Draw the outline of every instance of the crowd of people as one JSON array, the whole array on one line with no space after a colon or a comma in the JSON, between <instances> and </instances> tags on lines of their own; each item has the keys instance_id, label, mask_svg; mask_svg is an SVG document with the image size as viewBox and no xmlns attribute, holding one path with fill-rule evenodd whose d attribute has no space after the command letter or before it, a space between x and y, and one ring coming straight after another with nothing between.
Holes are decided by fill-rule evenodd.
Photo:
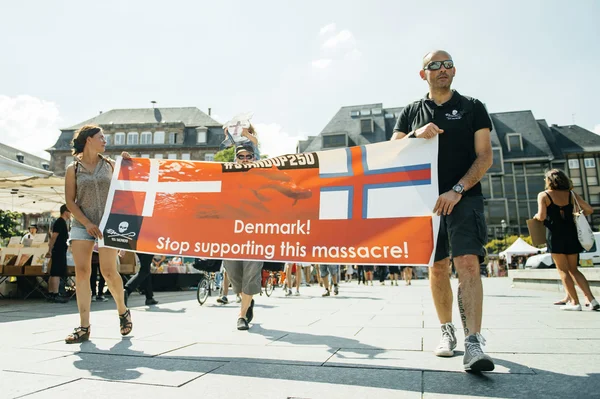
<instances>
[{"instance_id":1,"label":"crowd of people","mask_svg":"<svg viewBox=\"0 0 600 399\"><path fill-rule=\"evenodd\" d=\"M429 89L425 97L404 107L396 123L392 140L413 139L438 139L438 182L440 194L433 210L441 219L433 266L429 270L430 287L441 330L440 342L434 353L442 358L454 356L458 341L452 319L454 297L450 283L451 269L455 269L459 279L457 299L464 335L463 365L466 371L492 371L495 363L483 350L485 341L482 335L483 290L480 267L485 255L486 231L484 204L480 181L493 162L490 133L493 126L482 101L463 96L450 88L456 71L452 57L446 51L433 51L424 56L420 77L427 82ZM67 168L65 188L68 209L74 218L70 239L75 263L79 325L64 341L69 344L82 342L91 338L90 303L91 299L90 278L95 242L102 237L99 225L106 203L114 162L102 155L107 144L101 127L86 125L74 133L73 150L76 160ZM548 230L548 249L554 258L568 293L568 310L581 310L573 282L581 287L593 309L599 308L583 276L577 270L575 258L580 249L571 217L573 200L578 200L585 215L593 211L577 194L573 199L570 193L571 184L562 172L554 170L546 174L547 192L540 193L538 219L544 221ZM374 278L385 285L388 277L391 284L396 286L402 274L406 285L411 285L414 270L410 267L358 265L347 266L288 263L282 273L287 296L300 294L301 283L323 285L323 297L339 294L341 280L349 284L356 278L359 285L373 285ZM228 303L227 296L230 284L240 304L237 320L238 330L248 330L254 317L255 296L261 292L263 262L255 260L223 260L223 295L218 298L218 303ZM139 254L142 267L137 275L124 286L116 266L117 250L104 247L96 249L100 270L116 304L121 335L131 334L133 323L127 304L129 293L147 282L153 256ZM226 141L235 146L235 163L248 164L256 160L259 146L256 131L249 122L236 122L234 135L232 126L225 126ZM50 254L54 262L57 240ZM56 256L57 265L63 261ZM130 158L125 151L121 156Z\"/></svg>"}]
</instances>

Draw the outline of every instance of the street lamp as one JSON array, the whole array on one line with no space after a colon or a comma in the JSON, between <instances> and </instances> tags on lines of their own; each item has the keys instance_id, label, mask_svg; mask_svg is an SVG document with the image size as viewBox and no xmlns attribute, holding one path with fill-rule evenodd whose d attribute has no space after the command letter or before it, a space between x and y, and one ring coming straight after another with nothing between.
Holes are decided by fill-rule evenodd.
<instances>
[{"instance_id":1,"label":"street lamp","mask_svg":"<svg viewBox=\"0 0 600 399\"><path fill-rule=\"evenodd\" d=\"M506 232L507 224L505 220L501 220L501 226L503 234L503 243L504 249L506 252ZM509 268L507 256L505 256L505 261L507 276Z\"/></svg>"}]
</instances>

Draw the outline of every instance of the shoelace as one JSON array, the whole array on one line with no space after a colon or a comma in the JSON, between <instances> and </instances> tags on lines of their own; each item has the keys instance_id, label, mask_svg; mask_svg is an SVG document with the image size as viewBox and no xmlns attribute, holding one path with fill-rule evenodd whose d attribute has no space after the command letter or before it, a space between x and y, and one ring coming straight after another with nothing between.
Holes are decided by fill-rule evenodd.
<instances>
[{"instance_id":1,"label":"shoelace","mask_svg":"<svg viewBox=\"0 0 600 399\"><path fill-rule=\"evenodd\" d=\"M454 335L456 331L455 327L451 324L447 324L449 325L446 325L446 328L442 328L442 339L441 339L443 344L448 344L449 347L452 342L452 335Z\"/></svg>"},{"instance_id":2,"label":"shoelace","mask_svg":"<svg viewBox=\"0 0 600 399\"><path fill-rule=\"evenodd\" d=\"M481 346L485 346L486 342L485 338L479 333L476 333L475 336L477 340L477 342L475 342L465 341L465 346L468 351L474 356L483 355L484 353Z\"/></svg>"}]
</instances>

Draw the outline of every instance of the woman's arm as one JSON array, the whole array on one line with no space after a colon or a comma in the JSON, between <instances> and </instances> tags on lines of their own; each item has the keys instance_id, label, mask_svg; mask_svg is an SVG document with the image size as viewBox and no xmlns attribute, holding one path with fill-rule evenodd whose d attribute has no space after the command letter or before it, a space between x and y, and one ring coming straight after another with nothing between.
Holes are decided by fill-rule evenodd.
<instances>
[{"instance_id":1,"label":"woman's arm","mask_svg":"<svg viewBox=\"0 0 600 399\"><path fill-rule=\"evenodd\" d=\"M532 218L542 222L546 219L547 214L546 193L544 192L540 192L537 199L538 205L538 212Z\"/></svg>"},{"instance_id":2,"label":"woman's arm","mask_svg":"<svg viewBox=\"0 0 600 399\"><path fill-rule=\"evenodd\" d=\"M578 194L574 192L573 193L577 200L583 211L584 215L590 215L594 212L593 207L592 207Z\"/></svg>"}]
</instances>

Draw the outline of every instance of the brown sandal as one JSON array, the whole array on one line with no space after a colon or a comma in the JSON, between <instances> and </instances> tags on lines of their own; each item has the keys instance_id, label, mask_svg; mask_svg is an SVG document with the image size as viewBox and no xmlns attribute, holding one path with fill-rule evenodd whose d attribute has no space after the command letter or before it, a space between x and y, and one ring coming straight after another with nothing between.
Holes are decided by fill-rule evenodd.
<instances>
[{"instance_id":1,"label":"brown sandal","mask_svg":"<svg viewBox=\"0 0 600 399\"><path fill-rule=\"evenodd\" d=\"M131 333L133 326L131 319L131 315L129 309L127 309L127 310L124 314L120 315L119 314L120 324L120 332L122 336L125 336Z\"/></svg>"},{"instance_id":2,"label":"brown sandal","mask_svg":"<svg viewBox=\"0 0 600 399\"><path fill-rule=\"evenodd\" d=\"M74 331L65 338L65 343L70 344L80 343L89 340L90 334L90 327L92 326L84 327L80 326L76 328L75 327Z\"/></svg>"}]
</instances>

